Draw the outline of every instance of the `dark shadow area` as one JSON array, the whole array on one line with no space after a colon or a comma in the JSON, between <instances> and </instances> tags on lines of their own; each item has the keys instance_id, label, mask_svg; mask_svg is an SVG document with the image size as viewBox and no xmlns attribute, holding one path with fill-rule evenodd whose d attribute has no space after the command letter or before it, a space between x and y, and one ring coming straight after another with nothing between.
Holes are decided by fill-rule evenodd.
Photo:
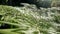
<instances>
[{"instance_id":1,"label":"dark shadow area","mask_svg":"<svg viewBox=\"0 0 60 34\"><path fill-rule=\"evenodd\" d=\"M14 6L20 7L25 5L20 4L23 3L34 4L34 0L7 0L9 1L4 0L0 0L0 5L5 5L12 6L16 7Z\"/></svg>"},{"instance_id":2,"label":"dark shadow area","mask_svg":"<svg viewBox=\"0 0 60 34\"><path fill-rule=\"evenodd\" d=\"M0 34L4 34L2 33L0 33Z\"/></svg>"},{"instance_id":3,"label":"dark shadow area","mask_svg":"<svg viewBox=\"0 0 60 34\"><path fill-rule=\"evenodd\" d=\"M0 17L0 21L2 17L2 16L1 14Z\"/></svg>"},{"instance_id":4,"label":"dark shadow area","mask_svg":"<svg viewBox=\"0 0 60 34\"><path fill-rule=\"evenodd\" d=\"M7 29L18 28L17 26L8 24L1 24L0 29Z\"/></svg>"},{"instance_id":5,"label":"dark shadow area","mask_svg":"<svg viewBox=\"0 0 60 34\"><path fill-rule=\"evenodd\" d=\"M43 7L44 8L49 8L47 7L51 8L51 1L49 1L43 0L45 1L39 0L40 1L36 0L7 0L9 1L5 0L0 0L0 5L6 5L16 7L21 7L25 6L20 3L25 3L32 4L36 5L37 8Z\"/></svg>"}]
</instances>

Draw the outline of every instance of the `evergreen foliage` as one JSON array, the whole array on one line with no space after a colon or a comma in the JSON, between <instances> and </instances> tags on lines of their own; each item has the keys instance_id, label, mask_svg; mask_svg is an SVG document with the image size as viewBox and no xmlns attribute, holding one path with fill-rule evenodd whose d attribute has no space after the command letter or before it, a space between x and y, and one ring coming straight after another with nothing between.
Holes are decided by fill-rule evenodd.
<instances>
[{"instance_id":1,"label":"evergreen foliage","mask_svg":"<svg viewBox=\"0 0 60 34\"><path fill-rule=\"evenodd\" d=\"M19 7L21 8L17 7L13 7L9 6L0 5L0 34L60 34L60 16L59 12L60 8L58 11L58 8L46 8L48 9L44 8L38 9L35 7L33 5L33 8L31 4L31 6Z\"/></svg>"}]
</instances>

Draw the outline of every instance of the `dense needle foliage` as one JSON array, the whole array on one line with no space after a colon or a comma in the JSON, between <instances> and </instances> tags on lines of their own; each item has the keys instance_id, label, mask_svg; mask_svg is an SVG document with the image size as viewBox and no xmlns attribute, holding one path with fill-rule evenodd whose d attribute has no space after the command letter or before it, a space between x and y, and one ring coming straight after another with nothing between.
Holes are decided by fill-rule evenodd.
<instances>
[{"instance_id":1,"label":"dense needle foliage","mask_svg":"<svg viewBox=\"0 0 60 34\"><path fill-rule=\"evenodd\" d=\"M33 5L22 7L14 7L8 6L0 5L0 34L60 34L60 9L58 8L46 8L48 9L45 8L37 9L35 5Z\"/></svg>"},{"instance_id":2,"label":"dense needle foliage","mask_svg":"<svg viewBox=\"0 0 60 34\"><path fill-rule=\"evenodd\" d=\"M60 34L60 0L0 0L0 34ZM21 3L23 6L20 6ZM9 6L8 7L8 5L9 5ZM18 8L18 6L19 6L19 7ZM38 7L38 8L37 9L37 7Z\"/></svg>"}]
</instances>

